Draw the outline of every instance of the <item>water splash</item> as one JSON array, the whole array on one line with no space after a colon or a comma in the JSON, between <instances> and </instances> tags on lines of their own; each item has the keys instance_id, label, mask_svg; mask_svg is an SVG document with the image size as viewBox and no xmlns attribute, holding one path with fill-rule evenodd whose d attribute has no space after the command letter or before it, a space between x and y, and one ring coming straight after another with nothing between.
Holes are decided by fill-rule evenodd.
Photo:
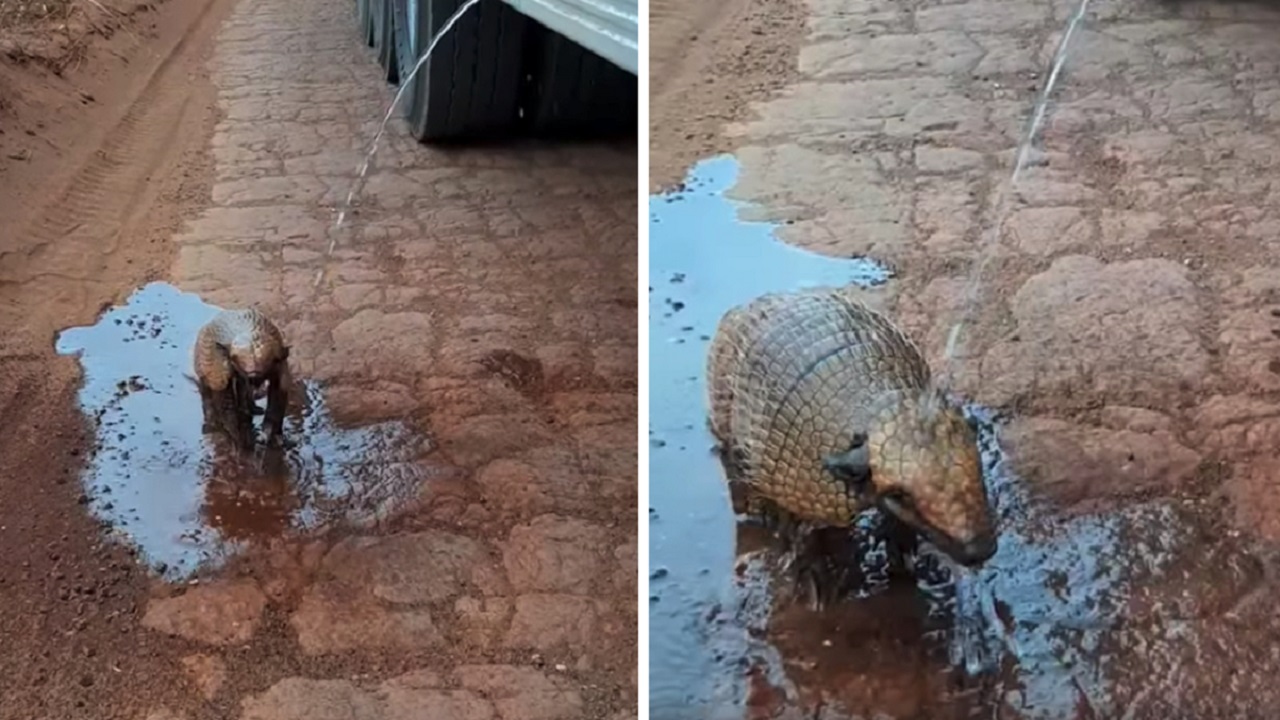
<instances>
[{"instance_id":1,"label":"water splash","mask_svg":"<svg viewBox=\"0 0 1280 720\"><path fill-rule=\"evenodd\" d=\"M442 38L446 36L461 17L481 0L467 0L448 18L433 38L408 75L402 80L398 89L385 113L368 151L359 168L356 179L335 219L333 234L325 254L324 265L318 270L312 287L318 287L324 276L329 258L335 250L338 236L336 231L340 230L350 211L355 198L363 188L366 181L369 168L391 118L403 95L413 82L417 74L429 58Z\"/></svg>"},{"instance_id":2,"label":"water splash","mask_svg":"<svg viewBox=\"0 0 1280 720\"><path fill-rule=\"evenodd\" d=\"M942 375L949 379L952 374L952 364L963 328L971 323L978 304L978 293L987 266L995 253L1004 219L1008 213L1009 199L1023 171L1030 163L1032 150L1045 118L1052 93L1058 82L1067 57L1072 38L1086 14L1090 0L1081 0L1069 20L1056 49L1049 73L1036 101L1024 135L1018 146L1014 164L1008 181L998 187L993 222L981 246L977 265L972 273L964 293L962 317L951 327L943 356L944 370Z\"/></svg>"}]
</instances>

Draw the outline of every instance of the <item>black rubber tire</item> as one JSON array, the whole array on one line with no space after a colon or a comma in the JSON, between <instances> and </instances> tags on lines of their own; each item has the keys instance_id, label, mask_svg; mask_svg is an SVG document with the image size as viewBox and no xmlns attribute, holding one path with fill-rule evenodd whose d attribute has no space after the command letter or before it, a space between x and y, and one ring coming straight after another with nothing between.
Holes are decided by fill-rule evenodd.
<instances>
[{"instance_id":1,"label":"black rubber tire","mask_svg":"<svg viewBox=\"0 0 1280 720\"><path fill-rule=\"evenodd\" d=\"M372 15L374 11L374 5L379 0L356 0L357 10L357 26L363 40L368 47L375 47L374 40Z\"/></svg>"},{"instance_id":2,"label":"black rubber tire","mask_svg":"<svg viewBox=\"0 0 1280 720\"><path fill-rule=\"evenodd\" d=\"M396 54L392 0L369 0L373 5L372 19L374 27L375 45L379 64L383 70L383 77L386 82L395 84L399 82L399 66Z\"/></svg>"},{"instance_id":3,"label":"black rubber tire","mask_svg":"<svg viewBox=\"0 0 1280 720\"><path fill-rule=\"evenodd\" d=\"M449 34L443 37L406 90L401 102L414 136L424 143L475 139L512 133L519 120L519 102L526 33L533 22L501 0L482 0L458 20ZM401 24L408 22L408 0L393 0L395 9L396 48L402 78L409 75L419 55L451 15L463 4L463 0L419 0L417 47L411 48L407 31L401 29Z\"/></svg>"},{"instance_id":4,"label":"black rubber tire","mask_svg":"<svg viewBox=\"0 0 1280 720\"><path fill-rule=\"evenodd\" d=\"M531 112L532 131L539 135L570 135L576 137L590 137L624 135L636 132L638 125L638 86L637 77L557 32L545 28L540 37Z\"/></svg>"}]
</instances>

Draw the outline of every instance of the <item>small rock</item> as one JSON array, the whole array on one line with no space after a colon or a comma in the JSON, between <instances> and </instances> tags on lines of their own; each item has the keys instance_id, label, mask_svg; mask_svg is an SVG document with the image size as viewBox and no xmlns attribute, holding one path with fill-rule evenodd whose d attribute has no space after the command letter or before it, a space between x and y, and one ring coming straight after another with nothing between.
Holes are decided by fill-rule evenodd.
<instances>
[{"instance_id":1,"label":"small rock","mask_svg":"<svg viewBox=\"0 0 1280 720\"><path fill-rule=\"evenodd\" d=\"M517 590L537 592L582 592L588 589L593 581L603 575L604 565L598 551L608 546L608 536L604 528L577 519L543 514L529 524L518 526L512 530L503 558L512 584Z\"/></svg>"},{"instance_id":2,"label":"small rock","mask_svg":"<svg viewBox=\"0 0 1280 720\"><path fill-rule=\"evenodd\" d=\"M309 591L290 620L303 651L309 655L340 653L358 649L385 649L418 650L438 644L442 637L427 608L388 609L370 595L347 596L320 586Z\"/></svg>"},{"instance_id":3,"label":"small rock","mask_svg":"<svg viewBox=\"0 0 1280 720\"><path fill-rule=\"evenodd\" d=\"M550 676L531 668L502 665L475 665L458 667L456 674L464 688L478 692L492 703L502 720L560 720L581 715L583 708L583 698L567 678Z\"/></svg>"},{"instance_id":4,"label":"small rock","mask_svg":"<svg viewBox=\"0 0 1280 720\"><path fill-rule=\"evenodd\" d=\"M569 595L553 595L534 594L517 597L515 601L515 612L505 643L509 648L525 647L548 651L565 646L580 647L590 645L597 634L601 609L597 600L588 597Z\"/></svg>"},{"instance_id":5,"label":"small rock","mask_svg":"<svg viewBox=\"0 0 1280 720\"><path fill-rule=\"evenodd\" d=\"M142 624L150 629L213 645L243 644L255 633L268 600L253 581L232 581L190 588L180 596L151 600Z\"/></svg>"},{"instance_id":6,"label":"small rock","mask_svg":"<svg viewBox=\"0 0 1280 720\"><path fill-rule=\"evenodd\" d=\"M502 573L490 557L490 551L481 543L466 536L436 531L409 533L383 538L351 538L338 544L324 560L324 571L338 584L357 590L363 590L384 601L395 604L412 604L441 601L460 595L464 589L473 589L484 595L503 594L506 588Z\"/></svg>"},{"instance_id":7,"label":"small rock","mask_svg":"<svg viewBox=\"0 0 1280 720\"><path fill-rule=\"evenodd\" d=\"M246 698L242 704L241 720L364 720L382 720L388 716L383 713L377 698L361 690L353 682L342 680L316 680L294 677L278 682L262 694Z\"/></svg>"},{"instance_id":8,"label":"small rock","mask_svg":"<svg viewBox=\"0 0 1280 720\"><path fill-rule=\"evenodd\" d=\"M1166 491L1177 488L1192 478L1200 462L1200 455L1182 445L1169 431L1157 430L1148 433L1081 426L1053 418L1028 417L1017 419L1009 425L1005 438L1014 469L1031 484L1066 505L1103 497L1132 497L1147 491Z\"/></svg>"},{"instance_id":9,"label":"small rock","mask_svg":"<svg viewBox=\"0 0 1280 720\"><path fill-rule=\"evenodd\" d=\"M1067 395L1083 402L1093 396L1109 403L1141 407L1166 407L1173 398L1196 391L1210 375L1209 357L1197 332L1205 320L1195 287L1180 264L1154 258L1105 264L1089 256L1058 257L1047 270L1028 279L1010 301L1022 343L997 342L979 361L985 402L1005 406L1025 399Z\"/></svg>"}]
</instances>

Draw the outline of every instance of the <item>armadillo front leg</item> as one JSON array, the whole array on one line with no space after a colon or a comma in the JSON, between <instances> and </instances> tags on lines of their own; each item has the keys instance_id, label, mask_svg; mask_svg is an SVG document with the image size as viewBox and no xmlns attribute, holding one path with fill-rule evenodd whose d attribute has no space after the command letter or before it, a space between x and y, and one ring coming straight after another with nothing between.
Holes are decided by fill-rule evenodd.
<instances>
[{"instance_id":1,"label":"armadillo front leg","mask_svg":"<svg viewBox=\"0 0 1280 720\"><path fill-rule=\"evenodd\" d=\"M253 449L255 439L254 434L252 404L253 406L253 392L247 381L236 375L229 384L223 402L223 416L227 432L238 447L243 451L247 452Z\"/></svg>"},{"instance_id":2,"label":"armadillo front leg","mask_svg":"<svg viewBox=\"0 0 1280 720\"><path fill-rule=\"evenodd\" d=\"M819 611L850 596L865 585L867 579L861 565L857 560L861 550L855 533L844 527L822 527L813 529L802 538L798 538L791 552L791 568L795 595L806 600L813 609Z\"/></svg>"},{"instance_id":3,"label":"armadillo front leg","mask_svg":"<svg viewBox=\"0 0 1280 720\"><path fill-rule=\"evenodd\" d=\"M914 529L892 515L884 513L884 539L887 556L887 569L891 578L914 579L915 568L919 549L919 535Z\"/></svg>"},{"instance_id":4,"label":"armadillo front leg","mask_svg":"<svg viewBox=\"0 0 1280 720\"><path fill-rule=\"evenodd\" d=\"M239 398L236 383L232 382L224 390L214 390L201 386L202 412L203 417L202 434L223 433L235 444L242 449L252 445L252 417L246 417Z\"/></svg>"},{"instance_id":5,"label":"armadillo front leg","mask_svg":"<svg viewBox=\"0 0 1280 720\"><path fill-rule=\"evenodd\" d=\"M202 427L202 433L207 434L222 431L222 416L221 412L225 404L219 395L203 385L199 385L199 392L201 397L203 422Z\"/></svg>"},{"instance_id":6,"label":"armadillo front leg","mask_svg":"<svg viewBox=\"0 0 1280 720\"><path fill-rule=\"evenodd\" d=\"M274 446L283 445L283 425L287 409L289 388L291 377L287 361L282 361L278 364L275 374L268 381L267 406L264 421L268 444Z\"/></svg>"}]
</instances>

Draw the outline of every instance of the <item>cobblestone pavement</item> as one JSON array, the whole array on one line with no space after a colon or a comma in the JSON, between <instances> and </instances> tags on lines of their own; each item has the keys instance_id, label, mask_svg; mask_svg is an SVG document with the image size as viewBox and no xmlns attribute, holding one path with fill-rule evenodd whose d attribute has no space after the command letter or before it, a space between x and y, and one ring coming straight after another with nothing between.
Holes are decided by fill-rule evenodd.
<instances>
[{"instance_id":1,"label":"cobblestone pavement","mask_svg":"<svg viewBox=\"0 0 1280 720\"><path fill-rule=\"evenodd\" d=\"M768 218L789 221L778 233L787 241L827 254L867 254L903 268L896 311L927 343L938 367L950 328L959 320L972 260L990 258L981 280L982 308L957 368L960 390L985 403L1025 411L1019 436L1059 439L1065 447L1026 452L1043 486L1073 501L1085 495L1179 488L1193 481L1203 457L1238 462L1240 471L1225 489L1254 498L1240 506L1241 523L1267 537L1278 537L1260 468L1278 431L1261 408L1280 391L1280 347L1271 170L1280 148L1274 105L1280 89L1280 47L1270 38L1280 13L1257 3L1093 3L1073 40L1038 143L1012 191L1007 190L1015 152L1062 32L1078 2L980 2L904 6L868 0L836 6L813 2L809 41L799 55L802 79L776 100L758 106L758 119L729 130L742 143L743 179L734 194L765 203ZM1121 477L1093 477L1058 462L1064 453L1109 469L1137 443L1138 450Z\"/></svg>"},{"instance_id":2,"label":"cobblestone pavement","mask_svg":"<svg viewBox=\"0 0 1280 720\"><path fill-rule=\"evenodd\" d=\"M192 645L186 666L202 713L256 720L296 718L556 720L635 717L636 598L636 163L634 146L435 150L419 145L393 121L349 225L335 231L333 221L391 95L355 32L353 3L314 0L241 2L222 28L212 69L223 114L213 140L216 175L211 206L180 235L172 280L178 287L224 307L258 303L283 324L297 375L321 382L334 416L350 423L409 417L426 429L439 449L423 461L444 467L399 518L375 534L304 544L283 541L243 559L236 573L174 593L158 586L143 625ZM156 707L156 719L178 710Z\"/></svg>"},{"instance_id":3,"label":"cobblestone pavement","mask_svg":"<svg viewBox=\"0 0 1280 720\"><path fill-rule=\"evenodd\" d=\"M1261 717L1273 715L1280 701L1268 680L1280 627L1255 602L1270 590L1271 556L1280 531L1275 448L1280 437L1280 267L1273 177L1280 161L1280 11L1262 2L1092 1L1071 43L1040 136L1015 184L1008 185L1017 149L1077 0L914 2L809 0L808 37L798 53L799 80L753 107L754 117L725 128L743 168L733 196L758 204L749 217L779 222L779 238L823 254L880 258L899 271L880 298L922 343L939 369L948 333L960 318L975 262L987 257L974 324L966 328L954 385L967 397L1014 414L1004 438L1017 471L1034 493L1065 512L1109 511L1151 498L1175 498L1205 525L1169 577L1124 611L1135 637L1108 648L1106 683L1071 677L1055 717ZM921 658L904 657L907 670L846 670L851 661L815 645L854 631L833 621L824 636L792 618L770 630L800 647L787 666L813 683L797 689L808 712L890 711L894 717L941 716L917 682ZM978 706L1003 717L1035 717L1035 697ZM801 717L771 690L759 694L757 712ZM1176 622L1187 648L1159 628ZM1036 662L1063 662L1069 676L1077 667L1053 654ZM1250 550L1222 543L1242 534Z\"/></svg>"}]
</instances>

